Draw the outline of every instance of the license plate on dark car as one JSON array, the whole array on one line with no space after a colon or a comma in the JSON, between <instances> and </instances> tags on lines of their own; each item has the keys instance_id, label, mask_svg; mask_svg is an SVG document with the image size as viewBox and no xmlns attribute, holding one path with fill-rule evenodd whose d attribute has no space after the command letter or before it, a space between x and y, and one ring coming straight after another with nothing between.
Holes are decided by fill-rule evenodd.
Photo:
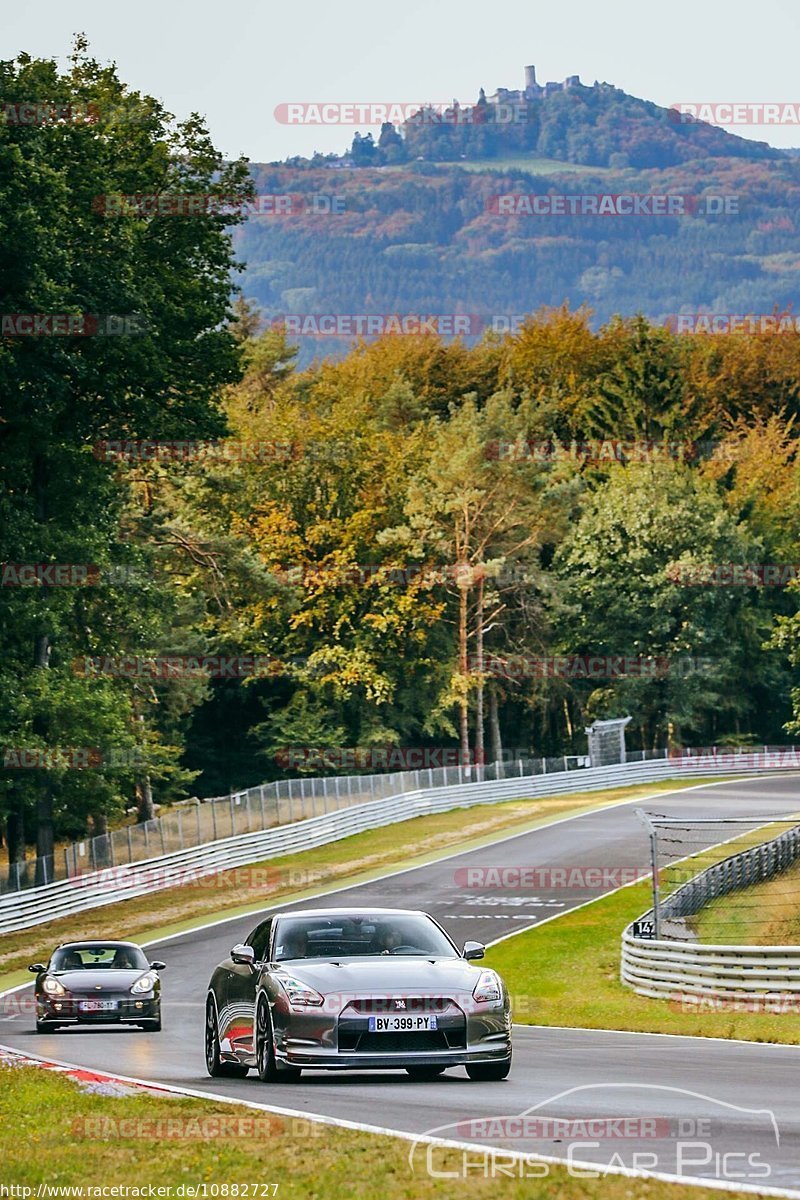
<instances>
[{"instance_id":1,"label":"license plate on dark car","mask_svg":"<svg viewBox=\"0 0 800 1200\"><path fill-rule=\"evenodd\" d=\"M424 1016L404 1015L382 1017L376 1016L369 1017L369 1031L390 1033L401 1032L412 1032L432 1030L437 1030L437 1018L433 1015Z\"/></svg>"},{"instance_id":2,"label":"license plate on dark car","mask_svg":"<svg viewBox=\"0 0 800 1200\"><path fill-rule=\"evenodd\" d=\"M117 1007L117 1001L113 1000L85 1000L79 1002L79 1011L85 1013L116 1011Z\"/></svg>"}]
</instances>

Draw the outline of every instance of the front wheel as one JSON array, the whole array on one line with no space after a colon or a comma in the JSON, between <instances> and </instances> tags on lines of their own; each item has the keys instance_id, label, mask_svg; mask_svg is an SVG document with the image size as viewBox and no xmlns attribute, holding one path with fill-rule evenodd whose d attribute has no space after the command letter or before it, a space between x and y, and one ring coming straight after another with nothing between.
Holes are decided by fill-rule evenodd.
<instances>
[{"instance_id":1,"label":"front wheel","mask_svg":"<svg viewBox=\"0 0 800 1200\"><path fill-rule=\"evenodd\" d=\"M257 1003L255 1035L257 1067L259 1079L263 1082L274 1083L279 1081L292 1082L300 1078L301 1072L300 1068L280 1066L276 1060L271 1018L267 999L262 994Z\"/></svg>"},{"instance_id":2,"label":"front wheel","mask_svg":"<svg viewBox=\"0 0 800 1200\"><path fill-rule=\"evenodd\" d=\"M431 1080L443 1074L446 1068L444 1066L428 1065L420 1065L405 1068L407 1073L411 1079L421 1081Z\"/></svg>"},{"instance_id":3,"label":"front wheel","mask_svg":"<svg viewBox=\"0 0 800 1200\"><path fill-rule=\"evenodd\" d=\"M160 1032L162 1029L162 1023L160 1013L157 1018L153 1018L140 1022L140 1028L145 1031L156 1032Z\"/></svg>"},{"instance_id":4,"label":"front wheel","mask_svg":"<svg viewBox=\"0 0 800 1200\"><path fill-rule=\"evenodd\" d=\"M511 1058L504 1061L469 1064L465 1066L469 1079L478 1082L500 1081L506 1079L511 1069Z\"/></svg>"},{"instance_id":5,"label":"front wheel","mask_svg":"<svg viewBox=\"0 0 800 1200\"><path fill-rule=\"evenodd\" d=\"M56 1023L48 1021L41 1021L37 1019L36 1022L36 1034L42 1034L52 1032L61 1028L61 1026Z\"/></svg>"},{"instance_id":6,"label":"front wheel","mask_svg":"<svg viewBox=\"0 0 800 1200\"><path fill-rule=\"evenodd\" d=\"M213 1000L209 997L206 1008L205 1037L205 1055L207 1071L211 1077L244 1078L248 1073L248 1067L239 1064L224 1062L220 1058L218 1027L215 1008Z\"/></svg>"}]
</instances>

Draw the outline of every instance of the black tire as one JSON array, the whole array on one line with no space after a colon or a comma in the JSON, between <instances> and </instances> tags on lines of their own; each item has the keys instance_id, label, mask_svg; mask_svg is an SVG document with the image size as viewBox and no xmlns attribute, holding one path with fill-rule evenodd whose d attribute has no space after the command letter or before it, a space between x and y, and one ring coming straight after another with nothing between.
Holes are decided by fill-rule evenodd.
<instances>
[{"instance_id":1,"label":"black tire","mask_svg":"<svg viewBox=\"0 0 800 1200\"><path fill-rule=\"evenodd\" d=\"M42 1034L52 1032L61 1028L60 1024L48 1021L41 1021L37 1019L36 1022L36 1034Z\"/></svg>"},{"instance_id":2,"label":"black tire","mask_svg":"<svg viewBox=\"0 0 800 1200\"><path fill-rule=\"evenodd\" d=\"M467 1074L470 1080L480 1082L500 1081L506 1079L511 1069L511 1058L503 1061L471 1064L466 1065Z\"/></svg>"},{"instance_id":3,"label":"black tire","mask_svg":"<svg viewBox=\"0 0 800 1200\"><path fill-rule=\"evenodd\" d=\"M140 1022L140 1028L145 1031L154 1032L162 1032L162 1023L160 1013L159 1016Z\"/></svg>"},{"instance_id":4,"label":"black tire","mask_svg":"<svg viewBox=\"0 0 800 1200\"><path fill-rule=\"evenodd\" d=\"M406 1068L406 1072L413 1080L422 1081L432 1080L443 1074L446 1068L444 1066L428 1065L420 1065Z\"/></svg>"},{"instance_id":5,"label":"black tire","mask_svg":"<svg viewBox=\"0 0 800 1200\"><path fill-rule=\"evenodd\" d=\"M241 1064L229 1063L221 1060L219 1050L219 1041L216 1011L213 1000L209 997L206 1008L205 1037L205 1055L207 1072L211 1077L244 1078L248 1073L249 1068Z\"/></svg>"},{"instance_id":6,"label":"black tire","mask_svg":"<svg viewBox=\"0 0 800 1200\"><path fill-rule=\"evenodd\" d=\"M257 1003L255 1026L255 1046L259 1080L266 1083L298 1081L302 1073L299 1068L282 1066L277 1063L274 1050L274 1041L270 1011L266 997L262 994Z\"/></svg>"}]
</instances>

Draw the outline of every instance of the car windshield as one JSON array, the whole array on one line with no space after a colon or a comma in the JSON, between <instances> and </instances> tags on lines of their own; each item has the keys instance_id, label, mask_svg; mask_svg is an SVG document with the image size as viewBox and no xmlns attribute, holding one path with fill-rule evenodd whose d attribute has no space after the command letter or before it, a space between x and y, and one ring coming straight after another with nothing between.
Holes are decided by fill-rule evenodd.
<instances>
[{"instance_id":1,"label":"car windshield","mask_svg":"<svg viewBox=\"0 0 800 1200\"><path fill-rule=\"evenodd\" d=\"M409 955L457 958L458 952L446 936L430 918L421 914L366 914L334 914L329 917L316 916L283 918L276 923L274 961L301 959L336 959L346 957Z\"/></svg>"},{"instance_id":2,"label":"car windshield","mask_svg":"<svg viewBox=\"0 0 800 1200\"><path fill-rule=\"evenodd\" d=\"M54 972L87 969L124 969L145 970L149 965L147 958L139 947L127 945L101 945L96 944L86 945L77 944L59 948L54 952L49 969Z\"/></svg>"}]
</instances>

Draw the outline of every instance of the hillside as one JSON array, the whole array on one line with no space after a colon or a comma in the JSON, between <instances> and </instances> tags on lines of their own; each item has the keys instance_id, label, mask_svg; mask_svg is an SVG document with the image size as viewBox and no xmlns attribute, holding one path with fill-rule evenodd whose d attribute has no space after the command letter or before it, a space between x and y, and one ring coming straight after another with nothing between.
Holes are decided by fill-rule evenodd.
<instances>
[{"instance_id":1,"label":"hillside","mask_svg":"<svg viewBox=\"0 0 800 1200\"><path fill-rule=\"evenodd\" d=\"M765 143L743 138L629 94L605 82L586 87L576 80L514 90L499 89L488 101L482 90L476 105L450 108L440 113L430 108L413 113L398 131L384 128L371 154L368 142L357 138L350 157L359 165L383 165L394 162L422 160L432 161L487 160L522 154L593 166L667 167L701 157L721 156L763 160L779 159L783 154Z\"/></svg>"},{"instance_id":2,"label":"hillside","mask_svg":"<svg viewBox=\"0 0 800 1200\"><path fill-rule=\"evenodd\" d=\"M672 112L603 84L590 88L573 83L525 102L525 92L501 92L464 112L470 118L409 120L399 129L385 125L378 139L356 133L356 153L252 167L258 195L294 195L289 215L255 214L236 232L237 251L247 265L243 289L270 321L295 313L302 362L344 351L369 314L440 314L445 335L453 328L473 338L488 327L502 330L541 305L590 305L599 324L617 313L641 312L658 323L679 312L770 313L793 305L800 262L795 217L800 197L800 161L794 156L698 122L682 123ZM642 210L601 215L620 194ZM527 113L525 120L500 121L497 113ZM452 313L469 318L453 326Z\"/></svg>"}]
</instances>

